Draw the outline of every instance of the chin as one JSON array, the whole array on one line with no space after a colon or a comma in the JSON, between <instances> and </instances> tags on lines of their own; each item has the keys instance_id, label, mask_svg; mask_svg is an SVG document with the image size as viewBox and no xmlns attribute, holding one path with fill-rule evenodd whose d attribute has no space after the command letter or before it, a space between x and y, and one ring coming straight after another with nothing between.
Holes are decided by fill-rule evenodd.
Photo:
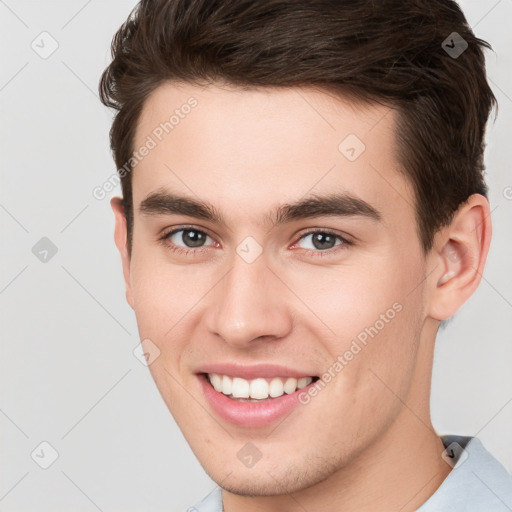
<instances>
[{"instance_id":1,"label":"chin","mask_svg":"<svg viewBox=\"0 0 512 512\"><path fill-rule=\"evenodd\" d=\"M316 485L326 480L339 469L332 460L323 461L316 458L314 463L303 462L304 468L298 469L298 463L289 461L276 466L267 467L262 465L258 467L261 462L256 464L253 468L242 469L237 465L230 467L227 475L225 471L226 465L221 469L202 465L209 477L213 480L223 489L233 494L246 497L266 497L279 496L298 492Z\"/></svg>"}]
</instances>

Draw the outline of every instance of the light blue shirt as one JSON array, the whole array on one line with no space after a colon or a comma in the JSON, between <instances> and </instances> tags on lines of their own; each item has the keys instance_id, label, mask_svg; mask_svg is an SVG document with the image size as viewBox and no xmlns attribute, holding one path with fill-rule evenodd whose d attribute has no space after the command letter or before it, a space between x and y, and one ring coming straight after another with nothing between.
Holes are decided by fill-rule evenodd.
<instances>
[{"instance_id":1,"label":"light blue shirt","mask_svg":"<svg viewBox=\"0 0 512 512\"><path fill-rule=\"evenodd\" d=\"M446 449L442 457L454 468L436 491L416 512L512 512L512 477L505 469L485 448L479 439L470 437L456 436L443 436L442 440ZM218 487L194 506L188 508L186 512L223 512L221 488Z\"/></svg>"}]
</instances>

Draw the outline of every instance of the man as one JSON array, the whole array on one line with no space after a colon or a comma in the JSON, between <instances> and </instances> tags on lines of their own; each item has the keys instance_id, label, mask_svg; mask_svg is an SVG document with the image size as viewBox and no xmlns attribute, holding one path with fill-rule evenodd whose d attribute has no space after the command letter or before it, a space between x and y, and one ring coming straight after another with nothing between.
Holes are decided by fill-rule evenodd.
<instances>
[{"instance_id":1,"label":"man","mask_svg":"<svg viewBox=\"0 0 512 512\"><path fill-rule=\"evenodd\" d=\"M483 175L483 140L486 122L495 99L486 81L483 48L489 45L474 36L458 6L451 0L395 2L295 0L221 1L142 0L115 36L112 61L99 84L103 103L118 110L110 133L124 197L111 200L116 220L115 241L121 255L128 301L134 310L150 370L164 400L203 467L220 488L189 510L239 511L503 511L512 509L512 479L476 438L439 436L430 422L429 399L434 344L439 324L454 315L480 283L491 238L490 210Z\"/></svg>"}]
</instances>

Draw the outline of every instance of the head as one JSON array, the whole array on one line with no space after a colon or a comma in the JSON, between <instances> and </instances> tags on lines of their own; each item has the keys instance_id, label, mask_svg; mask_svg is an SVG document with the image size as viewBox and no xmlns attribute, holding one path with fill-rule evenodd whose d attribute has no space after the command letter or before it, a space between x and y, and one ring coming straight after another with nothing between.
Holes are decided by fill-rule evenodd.
<instances>
[{"instance_id":1,"label":"head","mask_svg":"<svg viewBox=\"0 0 512 512\"><path fill-rule=\"evenodd\" d=\"M111 131L111 145L121 177L123 198L111 201L116 219L116 243L121 253L128 301L135 311L141 339L148 339L159 355L149 366L160 392L198 458L212 478L235 493L273 495L302 490L354 465L373 446L388 444L414 430L412 417L403 406L404 399L427 422L433 342L440 322L452 316L478 286L490 240L489 208L483 170L485 124L495 100L486 80L483 49L489 45L474 36L457 4L448 0L397 2L264 0L230 2L143 0L116 34L112 46L113 60L100 79L101 101L117 110ZM310 376L315 381L295 393L301 403L274 421L236 420L212 406L207 374L238 375L247 377ZM445 50L442 42L456 31L469 45L456 59ZM256 466L243 463L244 449L258 460Z\"/></svg>"}]
</instances>

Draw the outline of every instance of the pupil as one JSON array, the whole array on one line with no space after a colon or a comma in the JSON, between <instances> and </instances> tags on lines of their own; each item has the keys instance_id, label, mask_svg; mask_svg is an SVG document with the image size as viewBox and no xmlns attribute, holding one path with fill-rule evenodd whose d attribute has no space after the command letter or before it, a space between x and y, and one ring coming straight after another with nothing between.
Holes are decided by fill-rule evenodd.
<instances>
[{"instance_id":1,"label":"pupil","mask_svg":"<svg viewBox=\"0 0 512 512\"><path fill-rule=\"evenodd\" d=\"M328 234L320 233L316 233L313 237L313 242L314 246L318 249L327 249L332 248L332 242L334 241L334 237L332 235Z\"/></svg>"},{"instance_id":2,"label":"pupil","mask_svg":"<svg viewBox=\"0 0 512 512\"><path fill-rule=\"evenodd\" d=\"M193 230L186 230L188 231L184 231L182 237L185 244L190 246L191 247L199 247L204 240L204 234ZM191 233L195 235L191 236Z\"/></svg>"}]
</instances>

